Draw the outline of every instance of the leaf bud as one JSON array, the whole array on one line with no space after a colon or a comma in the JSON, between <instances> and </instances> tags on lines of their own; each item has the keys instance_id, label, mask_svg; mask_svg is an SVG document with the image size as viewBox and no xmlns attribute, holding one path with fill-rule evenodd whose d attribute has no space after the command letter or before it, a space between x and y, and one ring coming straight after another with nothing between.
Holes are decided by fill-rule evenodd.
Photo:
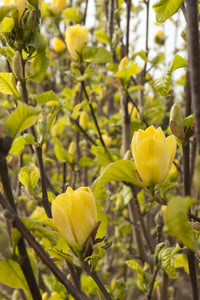
<instances>
[{"instance_id":1,"label":"leaf bud","mask_svg":"<svg viewBox=\"0 0 200 300\"><path fill-rule=\"evenodd\" d=\"M37 15L36 9L33 9L26 11L25 15L22 18L23 35L23 40L26 41L29 37L32 31L33 30L36 23L36 19Z\"/></svg>"},{"instance_id":2,"label":"leaf bud","mask_svg":"<svg viewBox=\"0 0 200 300\"><path fill-rule=\"evenodd\" d=\"M184 130L185 129L184 120L181 113L180 106L178 103L175 103L172 107L170 113L170 124L169 124L172 134L182 141L186 140L185 139L185 135Z\"/></svg>"},{"instance_id":3,"label":"leaf bud","mask_svg":"<svg viewBox=\"0 0 200 300\"><path fill-rule=\"evenodd\" d=\"M48 133L48 126L47 121L43 118L42 118L38 120L38 125L39 135L39 139L38 141L40 145L43 145L46 141Z\"/></svg>"},{"instance_id":4,"label":"leaf bud","mask_svg":"<svg viewBox=\"0 0 200 300\"><path fill-rule=\"evenodd\" d=\"M20 51L16 51L13 57L12 62L13 71L16 78L20 81L24 80L23 79L23 70L21 56L19 52Z\"/></svg>"}]
</instances>

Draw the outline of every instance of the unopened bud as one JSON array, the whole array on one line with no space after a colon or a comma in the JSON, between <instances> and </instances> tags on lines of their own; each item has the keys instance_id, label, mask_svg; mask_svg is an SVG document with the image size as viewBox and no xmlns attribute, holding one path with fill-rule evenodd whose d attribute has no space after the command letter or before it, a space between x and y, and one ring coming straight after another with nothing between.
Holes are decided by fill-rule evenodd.
<instances>
[{"instance_id":1,"label":"unopened bud","mask_svg":"<svg viewBox=\"0 0 200 300\"><path fill-rule=\"evenodd\" d=\"M39 135L39 139L38 141L40 145L41 145L46 142L48 129L47 121L43 118L41 119L39 119L38 122Z\"/></svg>"},{"instance_id":2,"label":"unopened bud","mask_svg":"<svg viewBox=\"0 0 200 300\"><path fill-rule=\"evenodd\" d=\"M12 62L13 71L16 78L20 81L24 80L23 79L23 70L21 56L19 52L20 51L16 51L13 57Z\"/></svg>"},{"instance_id":3,"label":"unopened bud","mask_svg":"<svg viewBox=\"0 0 200 300\"><path fill-rule=\"evenodd\" d=\"M193 182L195 190L199 193L200 193L200 183L199 185L200 181L200 156L198 155L197 154L195 161L195 168L193 178Z\"/></svg>"},{"instance_id":4,"label":"unopened bud","mask_svg":"<svg viewBox=\"0 0 200 300\"><path fill-rule=\"evenodd\" d=\"M26 11L26 12L22 18L23 34L23 40L26 41L29 37L31 33L34 28L36 22L36 18L37 14L36 9L31 9L30 11Z\"/></svg>"},{"instance_id":5,"label":"unopened bud","mask_svg":"<svg viewBox=\"0 0 200 300\"><path fill-rule=\"evenodd\" d=\"M159 211L156 215L154 219L157 226L162 226L164 223L163 219L163 215L162 212Z\"/></svg>"},{"instance_id":6,"label":"unopened bud","mask_svg":"<svg viewBox=\"0 0 200 300\"><path fill-rule=\"evenodd\" d=\"M120 71L126 68L129 62L128 57L126 56L122 58L119 64L118 71Z\"/></svg>"},{"instance_id":7,"label":"unopened bud","mask_svg":"<svg viewBox=\"0 0 200 300\"><path fill-rule=\"evenodd\" d=\"M72 141L69 146L68 151L70 154L74 155L76 152L76 145L74 141Z\"/></svg>"},{"instance_id":8,"label":"unopened bud","mask_svg":"<svg viewBox=\"0 0 200 300\"><path fill-rule=\"evenodd\" d=\"M83 111L83 113L82 111L80 115L79 122L80 126L85 130L88 128L88 124L89 118L87 112Z\"/></svg>"},{"instance_id":9,"label":"unopened bud","mask_svg":"<svg viewBox=\"0 0 200 300\"><path fill-rule=\"evenodd\" d=\"M116 205L117 210L121 210L120 211L124 208L124 199L122 194L120 192L117 196Z\"/></svg>"},{"instance_id":10,"label":"unopened bud","mask_svg":"<svg viewBox=\"0 0 200 300\"><path fill-rule=\"evenodd\" d=\"M170 113L170 124L169 124L172 134L182 141L186 140L185 139L185 135L184 131L185 127L183 118L181 113L180 106L178 103L175 103L172 107Z\"/></svg>"}]
</instances>

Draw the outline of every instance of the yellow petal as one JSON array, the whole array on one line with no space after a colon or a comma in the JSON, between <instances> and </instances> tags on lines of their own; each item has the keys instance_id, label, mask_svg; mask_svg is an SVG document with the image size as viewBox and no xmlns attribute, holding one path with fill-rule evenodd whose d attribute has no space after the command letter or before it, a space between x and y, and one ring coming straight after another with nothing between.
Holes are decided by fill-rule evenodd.
<instances>
[{"instance_id":1,"label":"yellow petal","mask_svg":"<svg viewBox=\"0 0 200 300\"><path fill-rule=\"evenodd\" d=\"M133 157L134 159L136 148L136 138L137 132L135 132L133 137L132 140L131 145L131 149Z\"/></svg>"},{"instance_id":2,"label":"yellow petal","mask_svg":"<svg viewBox=\"0 0 200 300\"><path fill-rule=\"evenodd\" d=\"M157 128L155 131L154 138L159 139L163 141L165 141L166 138L164 133L161 127Z\"/></svg>"},{"instance_id":3,"label":"yellow petal","mask_svg":"<svg viewBox=\"0 0 200 300\"><path fill-rule=\"evenodd\" d=\"M169 169L168 169L170 158L170 154L168 148L166 144L160 140L149 137L141 142L137 147L135 155L135 161L137 170L141 178L146 185L151 185L160 183L164 180L167 175Z\"/></svg>"},{"instance_id":4,"label":"yellow petal","mask_svg":"<svg viewBox=\"0 0 200 300\"><path fill-rule=\"evenodd\" d=\"M97 214L95 201L94 197L92 193L87 191L78 189L74 192L75 196L75 201L73 201L71 211L71 221L77 238L77 242L81 245L83 245L91 233L94 229L97 223Z\"/></svg>"},{"instance_id":5,"label":"yellow petal","mask_svg":"<svg viewBox=\"0 0 200 300\"><path fill-rule=\"evenodd\" d=\"M170 135L170 136L166 138L167 147L168 147L170 154L169 169L170 169L174 159L176 153L176 149L177 145L176 142L174 135Z\"/></svg>"},{"instance_id":6,"label":"yellow petal","mask_svg":"<svg viewBox=\"0 0 200 300\"><path fill-rule=\"evenodd\" d=\"M74 237L73 232L72 234L70 223L67 215L65 212L55 200L52 203L52 211L53 221L56 227L63 238L67 243L68 245L72 246L76 244L77 242Z\"/></svg>"},{"instance_id":7,"label":"yellow petal","mask_svg":"<svg viewBox=\"0 0 200 300\"><path fill-rule=\"evenodd\" d=\"M156 130L152 124L151 126L150 126L145 130L146 134L150 137L153 137L155 133L155 129Z\"/></svg>"},{"instance_id":8,"label":"yellow petal","mask_svg":"<svg viewBox=\"0 0 200 300\"><path fill-rule=\"evenodd\" d=\"M147 138L148 138L148 133L147 135L146 131L139 129L138 133L137 131L136 140L136 146L137 144L136 148L138 146L140 142Z\"/></svg>"}]
</instances>

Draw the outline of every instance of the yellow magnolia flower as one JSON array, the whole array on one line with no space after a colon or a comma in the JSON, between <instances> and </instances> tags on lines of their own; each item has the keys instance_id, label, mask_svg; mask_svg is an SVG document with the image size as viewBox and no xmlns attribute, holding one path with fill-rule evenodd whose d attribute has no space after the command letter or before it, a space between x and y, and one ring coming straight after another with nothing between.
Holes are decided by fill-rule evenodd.
<instances>
[{"instance_id":1,"label":"yellow magnolia flower","mask_svg":"<svg viewBox=\"0 0 200 300\"><path fill-rule=\"evenodd\" d=\"M107 147L110 147L112 142L112 138L106 134L103 134L102 137L104 142Z\"/></svg>"},{"instance_id":2,"label":"yellow magnolia flower","mask_svg":"<svg viewBox=\"0 0 200 300\"><path fill-rule=\"evenodd\" d=\"M55 14L60 14L63 10L66 4L66 0L53 0L51 4L51 11Z\"/></svg>"},{"instance_id":3,"label":"yellow magnolia flower","mask_svg":"<svg viewBox=\"0 0 200 300\"><path fill-rule=\"evenodd\" d=\"M66 47L65 43L60 39L56 37L54 37L53 40L53 46L52 48L55 53L61 53Z\"/></svg>"},{"instance_id":4,"label":"yellow magnolia flower","mask_svg":"<svg viewBox=\"0 0 200 300\"><path fill-rule=\"evenodd\" d=\"M19 22L21 18L21 15L22 17L24 11L26 7L26 1L24 0L4 0L4 5L13 5L17 7L19 15L18 18Z\"/></svg>"},{"instance_id":5,"label":"yellow magnolia flower","mask_svg":"<svg viewBox=\"0 0 200 300\"><path fill-rule=\"evenodd\" d=\"M52 214L54 223L56 227L68 245L72 247L78 244L82 246L95 228L97 224L97 213L95 200L92 192L89 187L82 187L74 191L68 186L66 193L58 195L52 203Z\"/></svg>"},{"instance_id":6,"label":"yellow magnolia flower","mask_svg":"<svg viewBox=\"0 0 200 300\"><path fill-rule=\"evenodd\" d=\"M140 177L144 183L148 186L154 185L163 182L166 178L173 162L175 156L176 150L176 144L175 137L172 135L166 138L160 126L156 130L153 125L144 130L140 130L135 133L132 140L131 148L136 167Z\"/></svg>"},{"instance_id":7,"label":"yellow magnolia flower","mask_svg":"<svg viewBox=\"0 0 200 300\"><path fill-rule=\"evenodd\" d=\"M67 27L66 32L65 38L68 49L71 56L73 60L78 60L79 57L78 53L80 54L85 44L87 44L88 40L88 32L85 26L81 26L79 23L78 25L72 26Z\"/></svg>"}]
</instances>

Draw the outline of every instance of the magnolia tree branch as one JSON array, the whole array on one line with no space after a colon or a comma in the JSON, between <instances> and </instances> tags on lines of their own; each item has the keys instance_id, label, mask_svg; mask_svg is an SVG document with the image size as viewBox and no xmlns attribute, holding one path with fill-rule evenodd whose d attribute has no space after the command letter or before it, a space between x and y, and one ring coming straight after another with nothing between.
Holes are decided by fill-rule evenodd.
<instances>
[{"instance_id":1,"label":"magnolia tree branch","mask_svg":"<svg viewBox=\"0 0 200 300\"><path fill-rule=\"evenodd\" d=\"M39 288L36 281L30 262L27 252L25 243L23 238L22 237L19 241L17 246L18 248L20 258L19 263L22 270L26 279L33 298L34 300L38 300L42 299ZM1 152L0 154L0 176L2 183L3 187L7 200L8 201L4 200L5 204L10 206L15 214L17 215L17 210L14 199L10 183L7 166L6 159L6 158Z\"/></svg>"},{"instance_id":2,"label":"magnolia tree branch","mask_svg":"<svg viewBox=\"0 0 200 300\"><path fill-rule=\"evenodd\" d=\"M199 81L200 77L200 62L199 39L199 27L198 23L199 19L198 12L198 0L185 0L186 7L187 31L187 41L188 49L189 67L190 77L191 91L191 95L193 108L195 119L195 130L197 142L198 152L200 155L200 101L199 103L200 95L200 85Z\"/></svg>"}]
</instances>

